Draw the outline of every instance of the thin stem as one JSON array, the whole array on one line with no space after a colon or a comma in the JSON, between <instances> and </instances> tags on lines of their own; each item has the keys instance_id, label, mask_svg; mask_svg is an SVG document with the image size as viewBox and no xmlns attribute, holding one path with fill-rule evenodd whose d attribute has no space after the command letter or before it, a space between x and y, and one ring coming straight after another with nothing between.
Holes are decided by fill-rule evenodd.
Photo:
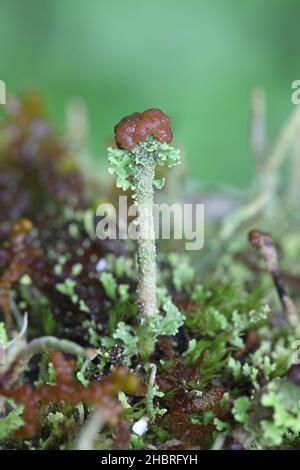
<instances>
[{"instance_id":1,"label":"thin stem","mask_svg":"<svg viewBox=\"0 0 300 470\"><path fill-rule=\"evenodd\" d=\"M265 165L265 167L263 170L266 176L265 187L271 194L275 194L277 187L278 171L288 155L288 152L295 139L300 128L300 107L295 106L296 108L290 116L283 128L280 134L271 154Z\"/></svg>"},{"instance_id":2,"label":"thin stem","mask_svg":"<svg viewBox=\"0 0 300 470\"><path fill-rule=\"evenodd\" d=\"M109 411L104 409L97 408L96 410L92 412L87 421L83 427L77 439L76 446L76 450L92 450L94 446L94 442L98 435L101 431L105 425L108 420L109 416Z\"/></svg>"},{"instance_id":3,"label":"thin stem","mask_svg":"<svg viewBox=\"0 0 300 470\"><path fill-rule=\"evenodd\" d=\"M260 253L266 264L268 271L271 275L286 317L290 325L294 326L299 323L299 318L296 307L286 290L279 270L278 255L276 248L269 233L262 232L258 230L252 230L249 234L249 241Z\"/></svg>"},{"instance_id":4,"label":"thin stem","mask_svg":"<svg viewBox=\"0 0 300 470\"><path fill-rule=\"evenodd\" d=\"M155 385L156 376L157 372L157 368L156 364L152 363L150 365L150 375L149 382L147 387L146 402L146 407L148 414L148 415L152 420L155 418L155 414L153 412L154 405L153 404L153 394L152 392Z\"/></svg>"},{"instance_id":5,"label":"thin stem","mask_svg":"<svg viewBox=\"0 0 300 470\"><path fill-rule=\"evenodd\" d=\"M300 129L300 105L293 112L282 129L271 153L260 169L261 174L259 179L262 181L260 194L250 201L245 208L239 208L234 212L224 219L221 231L221 237L225 240L231 237L239 228L243 222L243 224L254 217L260 212L264 213L268 207L274 203L276 193L278 186L277 181L279 177L279 170L285 161L289 154L290 147L294 144Z\"/></svg>"},{"instance_id":6,"label":"thin stem","mask_svg":"<svg viewBox=\"0 0 300 470\"><path fill-rule=\"evenodd\" d=\"M253 89L251 100L251 117L250 140L251 148L254 154L257 159L257 165L259 169L262 163L262 159L265 151L266 145L266 110L265 95L264 90L260 88Z\"/></svg>"},{"instance_id":7,"label":"thin stem","mask_svg":"<svg viewBox=\"0 0 300 470\"><path fill-rule=\"evenodd\" d=\"M139 163L137 166L137 171L134 183L136 194L136 202L138 214L139 235L138 238L138 271L139 275L138 286L138 304L141 317L146 318L155 314L157 310L156 295L156 249L153 210L154 194L155 160L155 155L143 149L139 149Z\"/></svg>"},{"instance_id":8,"label":"thin stem","mask_svg":"<svg viewBox=\"0 0 300 470\"><path fill-rule=\"evenodd\" d=\"M9 373L9 377L7 378L7 382L10 386L14 383L25 369L27 365L33 356L42 352L61 351L76 356L82 356L88 358L95 357L96 351L92 348L88 348L86 349L79 345L71 341L57 338L52 336L47 336L39 338L33 340L24 347L21 348L14 357L7 357L8 361L8 364L13 364L13 368Z\"/></svg>"},{"instance_id":9,"label":"thin stem","mask_svg":"<svg viewBox=\"0 0 300 470\"><path fill-rule=\"evenodd\" d=\"M299 204L300 194L300 189L299 185L300 177L300 128L294 142L292 159L290 171L290 183L288 186L288 201L296 206Z\"/></svg>"}]
</instances>

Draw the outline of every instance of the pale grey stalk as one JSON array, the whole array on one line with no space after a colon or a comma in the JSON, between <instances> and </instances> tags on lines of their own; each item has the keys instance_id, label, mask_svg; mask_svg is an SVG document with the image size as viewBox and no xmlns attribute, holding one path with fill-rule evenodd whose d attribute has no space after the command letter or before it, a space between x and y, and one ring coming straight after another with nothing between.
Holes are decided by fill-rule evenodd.
<instances>
[{"instance_id":1,"label":"pale grey stalk","mask_svg":"<svg viewBox=\"0 0 300 470\"><path fill-rule=\"evenodd\" d=\"M101 431L108 420L110 414L109 410L101 409L97 408L96 410L91 413L88 419L82 429L77 439L76 446L76 450L92 450L94 446L94 442L98 435Z\"/></svg>"},{"instance_id":2,"label":"pale grey stalk","mask_svg":"<svg viewBox=\"0 0 300 470\"><path fill-rule=\"evenodd\" d=\"M139 149L139 163L137 166L137 171L134 182L136 198L135 198L138 214L138 225L139 229L138 244L138 269L139 273L138 290L138 303L140 314L143 319L155 314L157 310L156 295L156 252L153 207L154 199L154 187L155 168L156 162L154 153L148 152L144 149Z\"/></svg>"}]
</instances>

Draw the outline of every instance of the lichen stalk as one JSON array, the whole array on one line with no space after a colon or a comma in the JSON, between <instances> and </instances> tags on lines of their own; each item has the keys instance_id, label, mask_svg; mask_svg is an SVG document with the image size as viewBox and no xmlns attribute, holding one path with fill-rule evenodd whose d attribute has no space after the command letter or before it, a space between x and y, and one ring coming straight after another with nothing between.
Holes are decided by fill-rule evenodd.
<instances>
[{"instance_id":1,"label":"lichen stalk","mask_svg":"<svg viewBox=\"0 0 300 470\"><path fill-rule=\"evenodd\" d=\"M137 221L138 223L138 287L137 291L139 312L142 319L155 314L157 310L156 295L156 255L155 234L153 210L154 196L154 187L155 169L156 161L153 153L148 152L140 146L137 150L140 164L138 164L134 182L138 217Z\"/></svg>"},{"instance_id":2,"label":"lichen stalk","mask_svg":"<svg viewBox=\"0 0 300 470\"><path fill-rule=\"evenodd\" d=\"M140 113L135 113L122 119L115 127L115 138L118 148L108 148L108 152L110 165L109 172L116 175L116 185L126 191L131 190L135 203L136 227L128 236L134 235L138 245L137 265L138 271L137 301L139 317L139 325L137 329L138 342L141 347L139 353L142 359L147 359L154 349L155 341L159 335L175 335L183 323L184 317L171 300L167 294L163 296L158 305L157 298L156 273L156 253L154 217L154 189L163 189L165 178L155 179L155 167L166 165L170 168L180 163L180 152L168 144L172 139L172 132L169 126L169 118L158 109L151 109ZM119 326L123 328L121 322Z\"/></svg>"}]
</instances>

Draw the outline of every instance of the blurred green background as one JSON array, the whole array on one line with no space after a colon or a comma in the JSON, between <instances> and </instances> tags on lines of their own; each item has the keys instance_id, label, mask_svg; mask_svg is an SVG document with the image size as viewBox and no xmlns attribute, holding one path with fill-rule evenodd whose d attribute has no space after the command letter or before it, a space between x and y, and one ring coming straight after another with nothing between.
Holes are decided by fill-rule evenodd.
<instances>
[{"instance_id":1,"label":"blurred green background","mask_svg":"<svg viewBox=\"0 0 300 470\"><path fill-rule=\"evenodd\" d=\"M274 137L293 106L290 99L292 81L300 78L300 47L299 34L300 0L294 0L184 0L152 0L148 2L140 0L117 0L111 2L99 0L0 0L0 79L5 80L9 93L35 88L45 93L48 109L58 128L63 130L66 106L70 98L81 95L87 103L91 122L90 148L100 158L105 158L105 145L112 136L113 125L124 115L151 107L158 107L171 116L176 142L185 148L189 174L207 183L246 185L251 179L254 165L249 148L249 101L252 87L259 86L265 87L268 105L268 131L270 138Z\"/></svg>"}]
</instances>

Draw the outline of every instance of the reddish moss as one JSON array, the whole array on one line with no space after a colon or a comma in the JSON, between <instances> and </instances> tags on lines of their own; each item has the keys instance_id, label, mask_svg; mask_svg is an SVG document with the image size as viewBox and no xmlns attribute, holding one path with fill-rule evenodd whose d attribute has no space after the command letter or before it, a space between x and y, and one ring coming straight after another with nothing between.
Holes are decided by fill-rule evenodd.
<instances>
[{"instance_id":1,"label":"reddish moss","mask_svg":"<svg viewBox=\"0 0 300 470\"><path fill-rule=\"evenodd\" d=\"M125 421L119 421L116 428L116 433L113 444L113 450L127 450L129 446L130 436L130 428L129 424Z\"/></svg>"},{"instance_id":2,"label":"reddish moss","mask_svg":"<svg viewBox=\"0 0 300 470\"><path fill-rule=\"evenodd\" d=\"M165 394L163 405L169 410L165 416L158 418L158 423L174 436L181 441L179 448L186 449L191 449L195 447L205 446L207 442L212 436L215 430L215 426L212 420L206 424L194 424L191 420L191 415L196 414L200 419L204 412L208 411L221 420L228 419L231 405L224 407L221 401L224 395L225 390L221 385L212 387L205 392L198 399L191 391L187 385L188 381L201 375L201 370L202 356L197 365L198 374L196 374L196 368L190 367L178 360L174 362L172 367L158 375L156 383Z\"/></svg>"},{"instance_id":3,"label":"reddish moss","mask_svg":"<svg viewBox=\"0 0 300 470\"><path fill-rule=\"evenodd\" d=\"M221 400L224 394L224 389L221 387L216 387L203 394L203 397L199 398L192 397L183 389L176 393L172 401L168 414L162 423L172 434L184 444L184 448L190 448L195 445L200 446L205 445L205 440L211 437L215 429L213 421L206 424L193 424L191 421L191 414L197 414L201 419L203 412L210 411L216 417L220 419L224 419L227 412L222 409Z\"/></svg>"},{"instance_id":4,"label":"reddish moss","mask_svg":"<svg viewBox=\"0 0 300 470\"><path fill-rule=\"evenodd\" d=\"M3 311L6 324L7 327L11 327L12 323L9 305L9 289L20 279L23 274L31 272L32 262L38 255L37 250L33 247L32 224L28 219L21 219L20 221L12 225L8 243L8 248L5 252L5 270L0 277L0 306Z\"/></svg>"},{"instance_id":5,"label":"reddish moss","mask_svg":"<svg viewBox=\"0 0 300 470\"><path fill-rule=\"evenodd\" d=\"M56 352L51 355L51 359L56 373L57 385L43 385L37 388L33 387L29 384L7 387L5 383L8 383L11 372L10 370L0 378L0 395L13 399L18 403L24 405L24 426L16 433L16 437L27 438L34 436L37 432L39 428L40 412L40 405L46 405L51 402L56 403L63 401L75 405L82 401L90 406L104 407L110 410L111 414L109 423L113 425L117 424L122 408L116 398L119 391L122 390L129 394L139 393L139 383L137 377L125 367L118 367L109 375L105 377L100 381L94 381L85 389L74 377L74 372L76 364L74 360L68 359L60 352ZM14 363L11 368L13 369Z\"/></svg>"}]
</instances>

